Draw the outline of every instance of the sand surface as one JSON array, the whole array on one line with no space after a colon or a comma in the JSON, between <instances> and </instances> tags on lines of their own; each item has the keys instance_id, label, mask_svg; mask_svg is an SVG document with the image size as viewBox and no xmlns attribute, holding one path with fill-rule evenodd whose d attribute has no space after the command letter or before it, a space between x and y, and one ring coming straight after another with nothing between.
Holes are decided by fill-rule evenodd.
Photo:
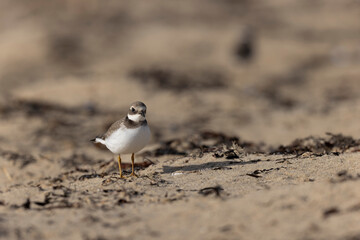
<instances>
[{"instance_id":1,"label":"sand surface","mask_svg":"<svg viewBox=\"0 0 360 240\"><path fill-rule=\"evenodd\" d=\"M210 0L174 2L159 0L101 2L93 0L71 1L21 1L1 0L0 6L0 239L82 239L86 240L143 239L360 239L360 20L360 2L352 0L284 1L214 1ZM117 164L113 155L105 149L91 144L89 140L105 131L115 121L125 114L130 103L139 99L148 105L147 118L152 131L152 142L136 156L136 170L138 178L119 179ZM130 156L123 156L125 175L130 175ZM252 52L249 56L239 50L250 39Z\"/></svg>"}]
</instances>

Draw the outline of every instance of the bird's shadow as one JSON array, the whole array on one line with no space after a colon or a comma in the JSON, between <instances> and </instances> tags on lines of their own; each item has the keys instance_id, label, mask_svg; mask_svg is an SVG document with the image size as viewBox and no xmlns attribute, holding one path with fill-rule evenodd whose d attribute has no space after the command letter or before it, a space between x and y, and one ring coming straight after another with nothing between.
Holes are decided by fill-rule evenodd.
<instances>
[{"instance_id":1,"label":"bird's shadow","mask_svg":"<svg viewBox=\"0 0 360 240\"><path fill-rule=\"evenodd\" d=\"M163 174L174 173L172 172L181 171L196 171L206 169L215 169L213 170L221 169L225 169L229 167L230 166L238 165L242 165L255 164L261 161L263 161L259 159L253 159L255 160L245 161L238 161L230 160L213 162L209 162L201 164L195 164L180 166L163 166Z\"/></svg>"}]
</instances>

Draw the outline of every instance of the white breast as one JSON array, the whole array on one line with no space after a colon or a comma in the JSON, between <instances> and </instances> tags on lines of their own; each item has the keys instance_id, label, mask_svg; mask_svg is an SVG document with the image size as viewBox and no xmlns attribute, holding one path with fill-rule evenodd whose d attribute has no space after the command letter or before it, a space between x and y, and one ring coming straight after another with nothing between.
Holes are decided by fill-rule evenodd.
<instances>
[{"instance_id":1,"label":"white breast","mask_svg":"<svg viewBox=\"0 0 360 240\"><path fill-rule=\"evenodd\" d=\"M115 154L126 154L135 153L141 150L149 142L151 134L148 125L133 129L121 128L112 133L105 141L107 148Z\"/></svg>"}]
</instances>

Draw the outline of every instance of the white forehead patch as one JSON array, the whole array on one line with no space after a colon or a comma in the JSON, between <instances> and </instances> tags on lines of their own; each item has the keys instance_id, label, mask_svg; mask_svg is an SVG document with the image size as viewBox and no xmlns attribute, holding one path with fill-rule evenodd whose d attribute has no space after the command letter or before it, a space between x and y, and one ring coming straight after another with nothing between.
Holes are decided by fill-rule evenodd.
<instances>
[{"instance_id":1,"label":"white forehead patch","mask_svg":"<svg viewBox=\"0 0 360 240\"><path fill-rule=\"evenodd\" d=\"M131 115L129 114L127 115L129 119L135 122L137 122L145 120L145 116L144 118L141 114L135 114Z\"/></svg>"}]
</instances>

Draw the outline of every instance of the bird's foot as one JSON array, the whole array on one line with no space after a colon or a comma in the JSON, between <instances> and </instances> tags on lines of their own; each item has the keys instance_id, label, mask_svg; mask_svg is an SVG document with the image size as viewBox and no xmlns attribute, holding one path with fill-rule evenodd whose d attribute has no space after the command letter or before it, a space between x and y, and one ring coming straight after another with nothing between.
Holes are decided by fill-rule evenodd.
<instances>
[{"instance_id":1,"label":"bird's foot","mask_svg":"<svg viewBox=\"0 0 360 240\"><path fill-rule=\"evenodd\" d=\"M139 176L133 172L130 174L130 176L138 178Z\"/></svg>"},{"instance_id":2,"label":"bird's foot","mask_svg":"<svg viewBox=\"0 0 360 240\"><path fill-rule=\"evenodd\" d=\"M127 179L127 177L126 177L122 174L120 174L119 178L122 179Z\"/></svg>"}]
</instances>

